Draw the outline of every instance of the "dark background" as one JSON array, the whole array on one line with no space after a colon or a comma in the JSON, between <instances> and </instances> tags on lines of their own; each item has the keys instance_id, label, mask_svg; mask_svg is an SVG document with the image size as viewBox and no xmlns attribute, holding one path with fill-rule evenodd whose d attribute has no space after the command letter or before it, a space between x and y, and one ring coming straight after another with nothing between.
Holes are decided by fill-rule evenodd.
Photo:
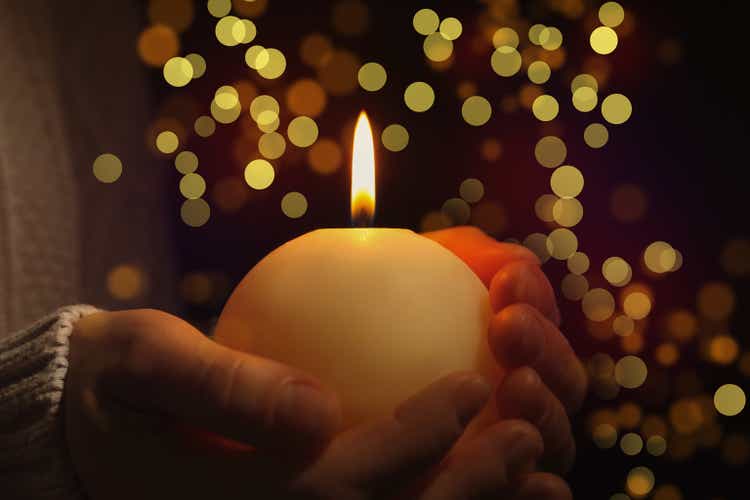
<instances>
[{"instance_id":1,"label":"dark background","mask_svg":"<svg viewBox=\"0 0 750 500\"><path fill-rule=\"evenodd\" d=\"M568 161L584 171L586 186L581 197L586 216L574 230L593 264L617 254L634 263L647 243L664 238L682 252L686 261L681 271L650 284L657 296L655 314L673 307L693 307L696 292L705 281L725 278L717 259L728 239L747 235L748 193L746 182L750 147L745 123L748 116L747 65L748 30L740 2L621 2L634 17L635 28L609 57L613 70L605 89L626 94L634 104L633 117L624 125L610 127L610 141L602 150L590 150L579 138L590 119L569 108L569 75L578 73L583 56L590 53L586 19L566 20L539 3L522 3L521 10L529 20L557 26L562 30L569 57L563 69L544 87L562 103L557 130L568 145ZM319 122L321 134L339 137L343 124L351 122L361 107L366 108L375 126L395 122L406 124L411 136L408 148L399 154L378 150L378 215L374 225L418 228L422 216L456 195L459 183L469 176L483 180L487 199L499 200L507 212L508 226L498 237L523 239L528 233L549 230L534 214L533 202L548 189L549 172L535 164L532 147L545 131L525 108L507 116L495 105L504 94L518 89L521 78L501 79L489 67L490 50L479 56L468 47L482 3L473 1L417 2L368 2L370 19L368 31L361 37L337 36L330 22L331 1L271 1L265 14L257 20L261 45L280 48L287 56L288 69L281 81L269 85L269 91L315 72L299 62L298 47L303 36L315 30L327 34L336 44L354 50L362 60L380 61L388 71L388 82L383 91L331 98ZM175 224L183 272L205 272L217 277L220 289L208 304L186 304L185 314L198 324L210 326L230 290L257 260L284 241L315 228L349 225L348 164L331 176L316 175L301 161L279 162L276 182L265 192L253 192L246 206L233 216L214 212L207 226L197 229ZM727 382L748 386L735 367L718 367L701 360L694 347L686 348L677 367L653 372L660 384L660 400L643 389L622 392L615 401L604 401L592 394L574 423L580 455L569 478L576 498L605 498L624 489L624 477L633 466L646 465L656 474L656 484L677 484L685 498L747 498L742 466L725 464L719 448L699 448L687 458L653 457L644 452L627 458L617 447L601 451L592 442L585 418L596 408L615 407L624 401L635 400L646 412L664 414L678 394L674 381L681 372L696 375L706 393ZM199 8L195 22L183 39L183 52L201 52L212 66L210 75L194 83L190 90L207 104L215 87L248 74L241 62L244 47L222 48L213 37L213 19ZM454 68L438 74L425 64L421 49L422 38L410 26L414 11L429 6L443 17L458 16L465 31L457 42ZM209 140L189 145L202 158L200 171L210 185L225 176L241 176L241 169L229 158L228 147L237 128L225 127ZM649 197L649 212L636 224L619 224L607 209L613 187L624 182L640 185ZM597 342L587 333L579 304L562 299L565 331L583 358L604 351L616 358L622 354L616 341ZM479 93L494 103L493 119L481 128L468 127L460 118L456 85L467 78L477 83ZM438 95L434 109L420 115L406 110L401 94L408 83L419 80L430 82ZM748 348L747 281L732 281L740 304L730 326L743 351ZM311 206L300 220L289 219L277 208L282 195L291 190L303 191ZM503 142L503 156L496 162L487 162L479 155L479 143L490 136ZM657 51L665 40L677 41L682 56L675 64L664 64ZM719 418L724 432L748 434L747 417ZM552 260L545 267L557 289L565 265ZM155 71L154 88L159 100L171 93ZM656 325L647 332L644 355L651 369L649 354ZM179 196L175 196L174 220L179 221ZM634 267L637 279L646 277Z\"/></svg>"}]
</instances>

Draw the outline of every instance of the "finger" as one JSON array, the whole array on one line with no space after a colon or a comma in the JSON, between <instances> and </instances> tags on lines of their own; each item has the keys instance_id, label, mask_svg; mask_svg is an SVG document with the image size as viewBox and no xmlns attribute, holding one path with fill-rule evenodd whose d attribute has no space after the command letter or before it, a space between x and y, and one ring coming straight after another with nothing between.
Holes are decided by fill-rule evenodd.
<instances>
[{"instance_id":1,"label":"finger","mask_svg":"<svg viewBox=\"0 0 750 500\"><path fill-rule=\"evenodd\" d=\"M566 482L558 476L552 474L540 472L536 472L526 476L522 481L519 488L514 500L572 500L573 496Z\"/></svg>"},{"instance_id":2,"label":"finger","mask_svg":"<svg viewBox=\"0 0 750 500\"><path fill-rule=\"evenodd\" d=\"M347 484L370 490L388 490L402 487L405 480L411 481L439 462L461 435L468 422L475 416L488 400L491 390L485 381L476 374L465 372L447 376L434 383L402 404L391 416L352 430L338 436L326 450L323 456L303 481L313 478L317 481L323 480L327 477L335 477Z\"/></svg>"},{"instance_id":3,"label":"finger","mask_svg":"<svg viewBox=\"0 0 750 500\"><path fill-rule=\"evenodd\" d=\"M531 471L537 458L541 455L543 448L542 440L537 430L525 421L509 420L497 423L486 429L478 436L453 452L442 465L436 477L422 495L421 500L450 500L458 498L504 498L512 492L523 475Z\"/></svg>"},{"instance_id":4,"label":"finger","mask_svg":"<svg viewBox=\"0 0 750 500\"><path fill-rule=\"evenodd\" d=\"M518 303L527 303L537 308L551 321L556 324L560 324L560 315L553 289L547 278L539 266L523 261L518 261L509 264L501 268L492 279L489 290L490 294L490 300L493 310L497 312L510 305Z\"/></svg>"},{"instance_id":5,"label":"finger","mask_svg":"<svg viewBox=\"0 0 750 500\"><path fill-rule=\"evenodd\" d=\"M575 412L581 405L586 393L587 381L586 372L568 341L559 329L536 309L528 304L514 304L503 309L492 318L489 330L489 344L498 362L504 367L511 368L527 365L533 367L545 383L561 401L569 413Z\"/></svg>"},{"instance_id":6,"label":"finger","mask_svg":"<svg viewBox=\"0 0 750 500\"><path fill-rule=\"evenodd\" d=\"M561 403L544 384L535 371L527 366L514 371L507 375L497 390L497 402L500 418L512 419L516 418L525 419L538 429L544 441L544 453L546 463L552 470L566 472L572 464L575 454L575 446L568 417Z\"/></svg>"},{"instance_id":7,"label":"finger","mask_svg":"<svg viewBox=\"0 0 750 500\"><path fill-rule=\"evenodd\" d=\"M76 328L83 331L83 338L94 338L97 332L109 332L107 349L118 356L100 370L98 383L108 395L140 410L152 411L247 444L264 447L282 443L303 448L324 442L338 425L340 414L336 397L311 377L297 370L273 361L235 351L213 342L184 321L159 311L141 310L94 315L81 321Z\"/></svg>"},{"instance_id":8,"label":"finger","mask_svg":"<svg viewBox=\"0 0 750 500\"><path fill-rule=\"evenodd\" d=\"M487 235L478 228L470 226L462 226L425 233L423 235L439 243L455 254L467 264L488 288L493 277L499 269L511 262L522 261L539 265L539 260L534 253L520 245L499 242Z\"/></svg>"}]
</instances>

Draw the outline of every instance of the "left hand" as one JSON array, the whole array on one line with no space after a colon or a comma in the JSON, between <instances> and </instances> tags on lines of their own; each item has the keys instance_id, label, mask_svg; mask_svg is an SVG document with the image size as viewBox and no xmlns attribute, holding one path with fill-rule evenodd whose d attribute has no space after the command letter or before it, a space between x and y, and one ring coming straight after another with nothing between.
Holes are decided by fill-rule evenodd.
<instances>
[{"instance_id":1,"label":"left hand","mask_svg":"<svg viewBox=\"0 0 750 500\"><path fill-rule=\"evenodd\" d=\"M506 372L496 391L497 410L501 420L471 439L459 443L443 463L437 476L425 491L425 498L438 499L466 498L468 491L478 497L511 494L510 498L542 498L561 499L572 498L568 485L556 474L563 474L571 467L575 453L575 445L568 416L579 410L586 392L587 382L584 368L559 328L561 319L553 290L534 254L522 246L498 242L474 227L457 227L424 234L453 252L471 268L488 288L493 312L489 333L489 342L496 359ZM528 471L515 471L520 477L515 488L509 492L507 478L503 479L496 469L506 451L486 444L505 426L518 424L512 419L523 419L536 428L543 441L541 460L548 472ZM519 439L534 440L533 434L520 434Z\"/></svg>"}]
</instances>

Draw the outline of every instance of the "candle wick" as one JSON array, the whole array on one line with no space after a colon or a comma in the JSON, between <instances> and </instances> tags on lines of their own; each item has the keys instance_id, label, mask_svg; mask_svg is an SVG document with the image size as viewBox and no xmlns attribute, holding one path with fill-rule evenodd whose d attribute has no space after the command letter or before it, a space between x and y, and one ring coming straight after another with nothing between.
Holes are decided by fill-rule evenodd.
<instances>
[{"instance_id":1,"label":"candle wick","mask_svg":"<svg viewBox=\"0 0 750 500\"><path fill-rule=\"evenodd\" d=\"M372 226L373 219L373 215L366 209L362 208L355 211L352 215L351 222L351 226L356 228L367 227Z\"/></svg>"}]
</instances>

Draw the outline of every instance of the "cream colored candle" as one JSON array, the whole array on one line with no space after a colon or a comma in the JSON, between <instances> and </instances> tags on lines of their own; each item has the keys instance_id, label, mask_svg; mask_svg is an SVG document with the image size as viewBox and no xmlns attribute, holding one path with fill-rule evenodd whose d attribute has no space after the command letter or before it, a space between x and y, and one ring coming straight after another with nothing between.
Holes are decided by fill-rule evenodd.
<instances>
[{"instance_id":1,"label":"cream colored candle","mask_svg":"<svg viewBox=\"0 0 750 500\"><path fill-rule=\"evenodd\" d=\"M466 264L438 243L404 229L370 228L316 230L285 243L260 261L246 276L231 296L220 318L215 335L217 340L229 346L296 366L314 375L338 392L342 402L345 423L350 424L392 411L396 405L443 375L460 370L477 370L492 378L495 370L486 341L490 309L487 290ZM353 175L352 212L367 211L366 189L358 186L357 179L371 179L374 206L374 155L360 148L372 148L372 138L366 118L361 115L355 131L354 168L360 162L373 171L372 175Z\"/></svg>"}]
</instances>

